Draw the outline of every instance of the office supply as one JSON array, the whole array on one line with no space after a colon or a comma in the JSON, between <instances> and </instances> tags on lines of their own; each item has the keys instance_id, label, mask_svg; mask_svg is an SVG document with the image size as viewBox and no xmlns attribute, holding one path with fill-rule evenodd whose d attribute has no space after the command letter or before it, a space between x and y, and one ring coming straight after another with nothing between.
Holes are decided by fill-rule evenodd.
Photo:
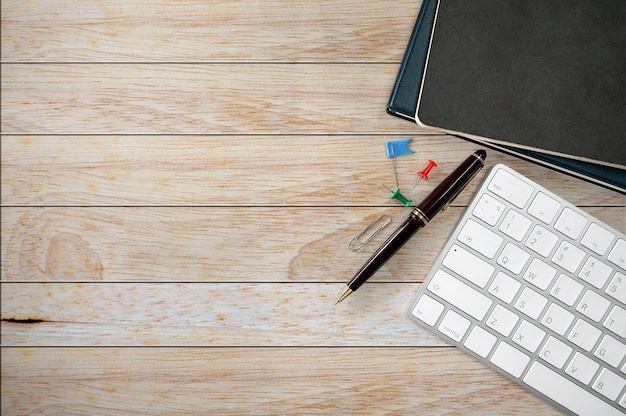
<instances>
[{"instance_id":1,"label":"office supply","mask_svg":"<svg viewBox=\"0 0 626 416\"><path fill-rule=\"evenodd\" d=\"M434 160L429 160L427 165L422 171L418 171L417 174L418 175L418 179L413 185L410 190L412 191L422 180L428 180L428 176L430 172L433 168L437 166L436 162L432 161Z\"/></svg>"},{"instance_id":2,"label":"office supply","mask_svg":"<svg viewBox=\"0 0 626 416\"><path fill-rule=\"evenodd\" d=\"M436 214L450 204L483 167L486 154L485 150L477 150L464 161L435 188L417 207L412 210L408 217L398 228L365 263L362 267L352 278L336 302L339 303L356 290L366 281L400 249L415 233L433 219Z\"/></svg>"},{"instance_id":3,"label":"office supply","mask_svg":"<svg viewBox=\"0 0 626 416\"><path fill-rule=\"evenodd\" d=\"M386 142L385 146L386 150L387 156L391 161L392 171L395 185L396 189L399 189L395 165L395 158L398 157L412 154L414 153L408 146L413 139L409 138L400 140Z\"/></svg>"},{"instance_id":4,"label":"office supply","mask_svg":"<svg viewBox=\"0 0 626 416\"><path fill-rule=\"evenodd\" d=\"M403 195L401 193L399 187L394 190L393 190L386 186L387 185L382 184L383 187L388 190L391 194L390 199L395 199L397 200L406 208L410 206L412 202L412 200L407 198Z\"/></svg>"},{"instance_id":5,"label":"office supply","mask_svg":"<svg viewBox=\"0 0 626 416\"><path fill-rule=\"evenodd\" d=\"M481 186L424 281L409 308L410 319L564 410L578 414L599 415L622 414L626 409L626 236L504 165L496 165Z\"/></svg>"},{"instance_id":6,"label":"office supply","mask_svg":"<svg viewBox=\"0 0 626 416\"><path fill-rule=\"evenodd\" d=\"M423 0L418 16L407 46L387 107L388 113L401 118L415 122L415 116L418 98L434 20L437 2L436 0ZM483 141L476 138L463 137L484 146L490 147L558 171L605 187L626 194L626 170L599 164L577 160L536 151Z\"/></svg>"},{"instance_id":7,"label":"office supply","mask_svg":"<svg viewBox=\"0 0 626 416\"><path fill-rule=\"evenodd\" d=\"M370 242L374 238L385 228L392 222L392 218L388 214L383 214L371 223L360 232L351 240L349 244L349 248L353 251L358 251Z\"/></svg>"},{"instance_id":8,"label":"office supply","mask_svg":"<svg viewBox=\"0 0 626 416\"><path fill-rule=\"evenodd\" d=\"M422 2L414 27L409 39L387 106L387 111L389 114L415 122L415 116L418 98L422 80L424 68L428 51L437 4L436 0L422 0Z\"/></svg>"},{"instance_id":9,"label":"office supply","mask_svg":"<svg viewBox=\"0 0 626 416\"><path fill-rule=\"evenodd\" d=\"M416 113L416 120L419 125L478 139L626 169L626 142L623 135L626 130L626 60L623 55L626 44L626 3L622 0L608 0L593 5L584 0L539 1L497 0L439 0Z\"/></svg>"},{"instance_id":10,"label":"office supply","mask_svg":"<svg viewBox=\"0 0 626 416\"><path fill-rule=\"evenodd\" d=\"M394 158L409 155L414 153L408 146L412 140L410 137L406 139L386 142L385 147L388 158Z\"/></svg>"}]
</instances>

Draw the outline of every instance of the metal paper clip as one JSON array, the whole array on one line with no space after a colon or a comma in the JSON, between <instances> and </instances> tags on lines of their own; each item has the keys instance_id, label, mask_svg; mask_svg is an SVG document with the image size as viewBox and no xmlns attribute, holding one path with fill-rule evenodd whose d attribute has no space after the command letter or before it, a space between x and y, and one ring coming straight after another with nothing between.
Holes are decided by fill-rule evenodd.
<instances>
[{"instance_id":1,"label":"metal paper clip","mask_svg":"<svg viewBox=\"0 0 626 416\"><path fill-rule=\"evenodd\" d=\"M384 214L370 224L364 229L355 237L354 237L349 244L349 248L353 251L358 251L366 245L375 237L386 227L392 222L392 218L388 214ZM367 235L370 231L372 234ZM361 238L365 235L365 239Z\"/></svg>"}]
</instances>

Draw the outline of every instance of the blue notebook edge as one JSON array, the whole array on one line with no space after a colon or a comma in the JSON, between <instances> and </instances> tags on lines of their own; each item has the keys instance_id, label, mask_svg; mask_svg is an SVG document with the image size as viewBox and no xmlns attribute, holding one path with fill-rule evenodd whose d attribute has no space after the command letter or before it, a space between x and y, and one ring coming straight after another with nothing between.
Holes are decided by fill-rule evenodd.
<instances>
[{"instance_id":1,"label":"blue notebook edge","mask_svg":"<svg viewBox=\"0 0 626 416\"><path fill-rule=\"evenodd\" d=\"M418 99L436 11L437 0L423 0L397 75L387 106L387 112L394 116L414 122ZM462 136L455 136L523 159L598 185L626 195L626 170L524 149L483 141L475 140Z\"/></svg>"},{"instance_id":2,"label":"blue notebook edge","mask_svg":"<svg viewBox=\"0 0 626 416\"><path fill-rule=\"evenodd\" d=\"M415 116L417 105L417 101L429 46L436 8L436 1L427 0L423 0L416 21L403 57L397 77L393 87L387 107L387 113L415 122Z\"/></svg>"}]
</instances>

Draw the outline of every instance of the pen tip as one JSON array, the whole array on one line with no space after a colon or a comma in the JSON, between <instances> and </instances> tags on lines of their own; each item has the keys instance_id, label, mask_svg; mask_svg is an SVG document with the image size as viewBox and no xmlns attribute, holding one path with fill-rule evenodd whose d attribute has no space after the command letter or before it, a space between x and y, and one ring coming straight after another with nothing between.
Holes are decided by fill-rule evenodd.
<instances>
[{"instance_id":1,"label":"pen tip","mask_svg":"<svg viewBox=\"0 0 626 416\"><path fill-rule=\"evenodd\" d=\"M353 291L348 287L347 286L337 300L335 304L335 305L339 303L349 296Z\"/></svg>"}]
</instances>

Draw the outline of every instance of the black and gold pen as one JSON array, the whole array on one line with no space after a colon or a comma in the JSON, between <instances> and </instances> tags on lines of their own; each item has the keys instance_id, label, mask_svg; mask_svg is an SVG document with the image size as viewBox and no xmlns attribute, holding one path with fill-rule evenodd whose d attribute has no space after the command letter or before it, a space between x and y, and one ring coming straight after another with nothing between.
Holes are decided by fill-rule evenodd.
<instances>
[{"instance_id":1,"label":"black and gold pen","mask_svg":"<svg viewBox=\"0 0 626 416\"><path fill-rule=\"evenodd\" d=\"M409 216L387 240L377 250L352 278L336 302L339 303L355 291L394 255L419 229L423 227L439 212L447 207L452 202L483 167L486 156L485 150L477 150L463 162L449 175L419 204L412 210Z\"/></svg>"}]
</instances>

